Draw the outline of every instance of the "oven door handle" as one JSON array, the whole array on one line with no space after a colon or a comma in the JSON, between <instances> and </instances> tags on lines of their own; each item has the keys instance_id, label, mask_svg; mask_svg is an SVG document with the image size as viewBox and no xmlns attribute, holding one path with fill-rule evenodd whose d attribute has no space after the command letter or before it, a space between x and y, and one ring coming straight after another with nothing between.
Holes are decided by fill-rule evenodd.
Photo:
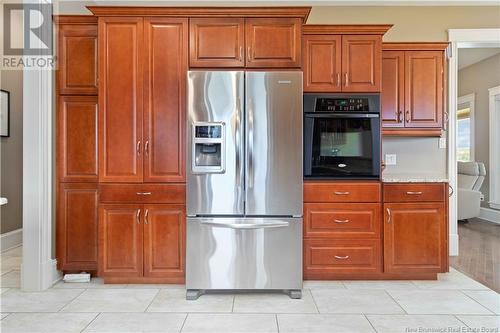
<instances>
[{"instance_id":1,"label":"oven door handle","mask_svg":"<svg viewBox=\"0 0 500 333\"><path fill-rule=\"evenodd\" d=\"M350 114L343 113L339 114L337 113L317 114L306 113L305 116L307 118L378 118L381 116L377 113L348 113Z\"/></svg>"}]
</instances>

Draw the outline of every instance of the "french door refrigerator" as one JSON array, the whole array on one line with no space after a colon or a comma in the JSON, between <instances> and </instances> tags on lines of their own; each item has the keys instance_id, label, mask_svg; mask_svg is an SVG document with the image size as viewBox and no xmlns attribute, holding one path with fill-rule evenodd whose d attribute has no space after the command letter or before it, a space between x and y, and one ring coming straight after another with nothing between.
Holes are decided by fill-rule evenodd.
<instances>
[{"instance_id":1,"label":"french door refrigerator","mask_svg":"<svg viewBox=\"0 0 500 333\"><path fill-rule=\"evenodd\" d=\"M302 71L251 72L247 71L188 71L187 210L186 271L187 299L194 299L207 290L226 290L230 289L247 290L283 290L295 298L301 298L302 273L303 140L302 135Z\"/></svg>"}]
</instances>

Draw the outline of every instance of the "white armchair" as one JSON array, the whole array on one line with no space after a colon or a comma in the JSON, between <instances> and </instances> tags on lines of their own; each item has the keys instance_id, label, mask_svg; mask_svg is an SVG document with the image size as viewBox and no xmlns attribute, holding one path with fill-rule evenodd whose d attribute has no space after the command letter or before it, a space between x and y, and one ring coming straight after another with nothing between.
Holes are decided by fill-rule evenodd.
<instances>
[{"instance_id":1,"label":"white armchair","mask_svg":"<svg viewBox=\"0 0 500 333\"><path fill-rule=\"evenodd\" d=\"M480 212L480 204L484 197L480 190L481 187L485 178L486 172L484 164L477 162L458 162L457 169L458 167L458 220L464 220L479 216Z\"/></svg>"}]
</instances>

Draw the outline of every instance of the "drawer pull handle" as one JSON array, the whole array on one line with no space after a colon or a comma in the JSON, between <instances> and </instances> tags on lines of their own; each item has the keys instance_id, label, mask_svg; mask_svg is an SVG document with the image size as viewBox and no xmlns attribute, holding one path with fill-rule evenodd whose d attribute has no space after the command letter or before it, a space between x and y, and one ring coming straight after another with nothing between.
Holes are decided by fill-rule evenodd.
<instances>
[{"instance_id":1,"label":"drawer pull handle","mask_svg":"<svg viewBox=\"0 0 500 333\"><path fill-rule=\"evenodd\" d=\"M348 223L349 221L349 219L342 220L334 219L334 222L337 223L341 224Z\"/></svg>"},{"instance_id":2,"label":"drawer pull handle","mask_svg":"<svg viewBox=\"0 0 500 333\"><path fill-rule=\"evenodd\" d=\"M348 255L344 256L339 256L335 255L335 257L334 255L335 259L342 260L348 259L349 257Z\"/></svg>"},{"instance_id":3,"label":"drawer pull handle","mask_svg":"<svg viewBox=\"0 0 500 333\"><path fill-rule=\"evenodd\" d=\"M137 195L150 195L153 193L151 192L136 192Z\"/></svg>"},{"instance_id":4,"label":"drawer pull handle","mask_svg":"<svg viewBox=\"0 0 500 333\"><path fill-rule=\"evenodd\" d=\"M335 191L334 194L337 195L348 195L351 193L347 191L345 192Z\"/></svg>"},{"instance_id":5,"label":"drawer pull handle","mask_svg":"<svg viewBox=\"0 0 500 333\"><path fill-rule=\"evenodd\" d=\"M420 195L424 192L420 191L407 191L406 194L409 195Z\"/></svg>"}]
</instances>

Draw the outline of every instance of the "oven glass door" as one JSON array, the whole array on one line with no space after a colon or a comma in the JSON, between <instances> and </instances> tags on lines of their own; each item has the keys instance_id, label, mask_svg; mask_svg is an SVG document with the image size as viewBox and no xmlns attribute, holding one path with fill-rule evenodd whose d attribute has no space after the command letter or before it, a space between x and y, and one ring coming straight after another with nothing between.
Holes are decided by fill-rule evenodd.
<instances>
[{"instance_id":1,"label":"oven glass door","mask_svg":"<svg viewBox=\"0 0 500 333\"><path fill-rule=\"evenodd\" d=\"M304 169L305 177L334 178L379 178L380 174L380 119L378 114L355 113L349 114L330 113L326 114L305 114L304 146L305 150L304 159Z\"/></svg>"}]
</instances>

